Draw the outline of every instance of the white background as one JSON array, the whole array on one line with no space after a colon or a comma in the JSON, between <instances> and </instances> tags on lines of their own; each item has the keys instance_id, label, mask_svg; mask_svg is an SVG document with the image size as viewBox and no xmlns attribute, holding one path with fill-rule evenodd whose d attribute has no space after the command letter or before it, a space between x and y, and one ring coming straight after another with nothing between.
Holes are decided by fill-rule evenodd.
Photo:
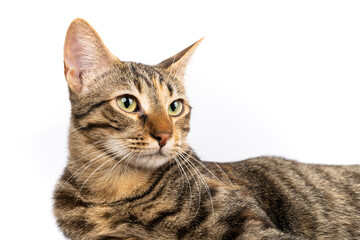
<instances>
[{"instance_id":1,"label":"white background","mask_svg":"<svg viewBox=\"0 0 360 240\"><path fill-rule=\"evenodd\" d=\"M81 17L87 20L98 32L110 50L122 60L155 64L176 53L204 36L204 40L194 55L186 76L188 95L193 107L192 128L189 139L195 149L204 160L233 161L260 155L278 155L308 163L349 164L360 163L360 83L360 6L358 1L223 1L180 1L10 1L0 3L0 14L1 132L0 215L2 239L64 239L56 227L51 212L51 196L54 185L66 163L67 149L67 130L69 123L70 107L66 82L63 75L62 48L67 27L74 18Z\"/></svg>"}]
</instances>

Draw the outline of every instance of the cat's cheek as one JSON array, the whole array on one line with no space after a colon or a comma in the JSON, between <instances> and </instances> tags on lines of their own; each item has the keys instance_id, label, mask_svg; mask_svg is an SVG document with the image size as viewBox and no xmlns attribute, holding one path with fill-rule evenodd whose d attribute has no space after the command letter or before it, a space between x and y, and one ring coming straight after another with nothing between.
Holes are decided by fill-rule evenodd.
<instances>
[{"instance_id":1,"label":"cat's cheek","mask_svg":"<svg viewBox=\"0 0 360 240\"><path fill-rule=\"evenodd\" d=\"M185 141L186 143L186 135L188 134L185 134L185 136L183 131L176 131L175 133L174 131L173 142L173 152L177 151L178 146L182 146Z\"/></svg>"}]
</instances>

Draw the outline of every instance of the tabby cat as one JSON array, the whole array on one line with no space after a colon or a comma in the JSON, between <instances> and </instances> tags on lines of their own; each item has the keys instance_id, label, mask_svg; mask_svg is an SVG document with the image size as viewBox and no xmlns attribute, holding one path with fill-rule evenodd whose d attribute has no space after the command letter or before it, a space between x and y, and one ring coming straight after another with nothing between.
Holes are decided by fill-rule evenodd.
<instances>
[{"instance_id":1,"label":"tabby cat","mask_svg":"<svg viewBox=\"0 0 360 240\"><path fill-rule=\"evenodd\" d=\"M360 165L346 166L329 166L304 164L275 157L260 157L232 163L203 162L185 141L189 130L191 108L185 94L183 78L186 64L201 40L159 64L152 66L137 63L121 61L109 52L94 29L84 20L76 19L70 25L66 35L64 50L64 60L65 76L68 83L72 108L69 136L69 156L67 165L56 187L54 194L54 212L59 227L68 239L158 239L360 239Z\"/></svg>"}]
</instances>

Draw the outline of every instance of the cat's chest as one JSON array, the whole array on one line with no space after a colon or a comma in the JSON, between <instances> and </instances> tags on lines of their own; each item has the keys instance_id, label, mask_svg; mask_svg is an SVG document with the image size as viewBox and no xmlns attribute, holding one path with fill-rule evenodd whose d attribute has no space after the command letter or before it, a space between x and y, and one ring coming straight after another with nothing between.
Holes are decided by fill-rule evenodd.
<instances>
[{"instance_id":1,"label":"cat's chest","mask_svg":"<svg viewBox=\"0 0 360 240\"><path fill-rule=\"evenodd\" d=\"M180 228L184 227L183 222L184 214L181 206L184 203L177 201L168 200L163 202L157 201L150 201L141 203L123 204L107 206L94 206L88 209L85 214L85 218L95 226L91 234L92 235L109 235L124 238L130 238L153 239L155 233L156 234L160 237L162 235L167 236L176 235Z\"/></svg>"},{"instance_id":2,"label":"cat's chest","mask_svg":"<svg viewBox=\"0 0 360 240\"><path fill-rule=\"evenodd\" d=\"M210 190L203 188L196 189L196 184L194 189L179 188L179 191L174 191L170 188L158 189L153 195L140 199L136 199L129 202L121 202L117 204L97 206L90 207L86 212L86 219L95 226L92 234L117 236L124 238L129 238L134 237L142 239L168 239L172 235L172 239L176 239L180 236L188 234L196 236L203 239L211 239L211 233L226 231L229 227L227 222L223 220L226 215L233 215L234 211L245 209L245 205L249 204L246 199L241 199L236 191L224 188Z\"/></svg>"}]
</instances>

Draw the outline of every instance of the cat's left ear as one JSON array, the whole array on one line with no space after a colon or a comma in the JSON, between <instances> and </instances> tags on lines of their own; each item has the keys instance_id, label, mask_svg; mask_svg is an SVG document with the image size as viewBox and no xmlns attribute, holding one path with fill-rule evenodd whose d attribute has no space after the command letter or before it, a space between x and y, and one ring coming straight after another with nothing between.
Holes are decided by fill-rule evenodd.
<instances>
[{"instance_id":1,"label":"cat's left ear","mask_svg":"<svg viewBox=\"0 0 360 240\"><path fill-rule=\"evenodd\" d=\"M182 79L184 75L186 68L187 65L191 57L195 50L202 41L204 37L198 41L193 44L180 52L169 58L156 65L155 66L155 67L163 70L170 74L172 77Z\"/></svg>"}]
</instances>

